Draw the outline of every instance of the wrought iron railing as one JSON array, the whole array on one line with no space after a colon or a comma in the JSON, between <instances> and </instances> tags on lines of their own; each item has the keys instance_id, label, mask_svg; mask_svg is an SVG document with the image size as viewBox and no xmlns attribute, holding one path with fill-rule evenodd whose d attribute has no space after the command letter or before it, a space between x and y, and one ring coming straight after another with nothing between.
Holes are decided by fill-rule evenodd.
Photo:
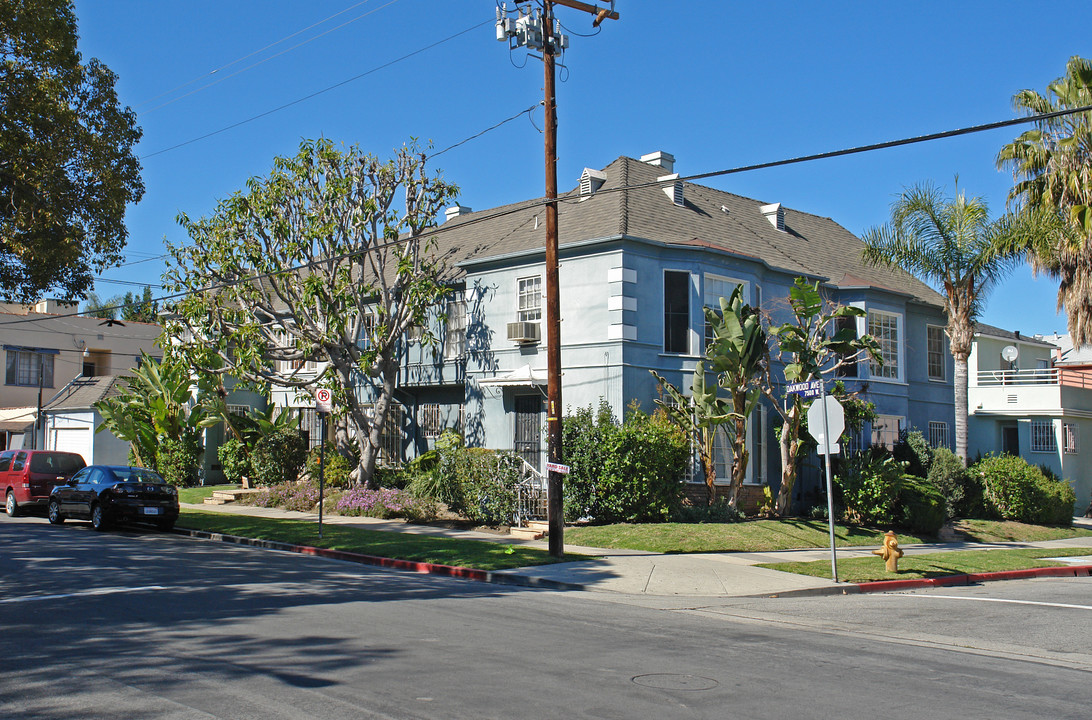
<instances>
[{"instance_id":1,"label":"wrought iron railing","mask_svg":"<svg viewBox=\"0 0 1092 720\"><path fill-rule=\"evenodd\" d=\"M516 488L517 492L516 514L515 521L517 527L522 526L527 520L546 520L548 516L548 494L546 481L543 475L523 458L519 458L521 465L521 476Z\"/></svg>"}]
</instances>

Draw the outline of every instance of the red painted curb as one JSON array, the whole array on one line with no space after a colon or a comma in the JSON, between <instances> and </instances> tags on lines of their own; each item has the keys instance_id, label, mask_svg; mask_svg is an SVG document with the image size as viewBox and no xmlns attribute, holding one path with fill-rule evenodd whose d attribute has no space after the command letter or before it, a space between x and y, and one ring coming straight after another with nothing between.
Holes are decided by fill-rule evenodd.
<instances>
[{"instance_id":1,"label":"red painted curb","mask_svg":"<svg viewBox=\"0 0 1092 720\"><path fill-rule=\"evenodd\" d=\"M1059 567L1035 568L1020 570L964 574L934 578L876 581L856 584L860 592L881 592L931 587L940 587L954 585L966 585L974 583L1006 580L1025 579L1037 577L1083 577L1092 576L1092 565L1079 565Z\"/></svg>"},{"instance_id":2,"label":"red painted curb","mask_svg":"<svg viewBox=\"0 0 1092 720\"><path fill-rule=\"evenodd\" d=\"M434 574L486 582L490 576L489 572L477 569L431 563L388 558L302 545L291 545L290 550L301 554L316 556L420 573Z\"/></svg>"}]
</instances>

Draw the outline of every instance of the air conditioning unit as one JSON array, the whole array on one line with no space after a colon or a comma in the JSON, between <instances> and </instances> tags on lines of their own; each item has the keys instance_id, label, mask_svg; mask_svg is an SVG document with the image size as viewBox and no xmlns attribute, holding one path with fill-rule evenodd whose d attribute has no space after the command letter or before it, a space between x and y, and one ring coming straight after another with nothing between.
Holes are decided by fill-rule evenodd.
<instances>
[{"instance_id":1,"label":"air conditioning unit","mask_svg":"<svg viewBox=\"0 0 1092 720\"><path fill-rule=\"evenodd\" d=\"M507 340L522 343L526 343L539 342L541 338L540 324L537 322L511 322L507 324Z\"/></svg>"}]
</instances>

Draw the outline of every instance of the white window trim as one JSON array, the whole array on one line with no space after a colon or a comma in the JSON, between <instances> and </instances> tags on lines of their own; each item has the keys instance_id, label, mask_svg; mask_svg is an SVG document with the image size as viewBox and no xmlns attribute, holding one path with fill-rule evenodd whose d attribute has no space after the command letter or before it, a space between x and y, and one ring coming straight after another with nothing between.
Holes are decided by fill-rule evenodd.
<instances>
[{"instance_id":1,"label":"white window trim","mask_svg":"<svg viewBox=\"0 0 1092 720\"><path fill-rule=\"evenodd\" d=\"M933 382L947 382L947 368L946 355L950 355L950 351L946 353L947 338L946 327L933 324L926 324L926 374L929 380ZM936 377L930 374L929 367L929 331L932 329L939 329L941 333L941 373L940 377Z\"/></svg>"},{"instance_id":2,"label":"white window trim","mask_svg":"<svg viewBox=\"0 0 1092 720\"><path fill-rule=\"evenodd\" d=\"M906 427L906 420L903 416L878 414L875 420L871 423L870 438L871 444L876 445L881 443L876 443L876 432L877 426L884 426L884 420L896 420L896 428L889 448L893 446L898 441L900 432Z\"/></svg>"},{"instance_id":3,"label":"white window trim","mask_svg":"<svg viewBox=\"0 0 1092 720\"><path fill-rule=\"evenodd\" d=\"M898 337L896 351L897 377L886 377L873 374L871 359L868 359L869 379L876 382L897 383L905 383L905 355L906 339L904 314L872 307L866 309L866 315L862 318L864 326L864 333L869 335L869 317L873 314L896 318L896 332Z\"/></svg>"},{"instance_id":4,"label":"white window trim","mask_svg":"<svg viewBox=\"0 0 1092 720\"><path fill-rule=\"evenodd\" d=\"M701 342L695 329L694 324L695 304L694 300L699 288L695 287L697 281L695 277L696 273L689 269L681 268L663 268L661 273L660 296L660 318L661 326L660 341L661 355L676 357L696 356L694 349L696 344ZM684 273L689 277L688 287L687 328L687 348L685 352L667 351L666 346L666 328L663 324L666 319L666 307L664 301L664 292L667 272ZM702 309L702 339L704 336L704 313Z\"/></svg>"},{"instance_id":5,"label":"white window trim","mask_svg":"<svg viewBox=\"0 0 1092 720\"><path fill-rule=\"evenodd\" d=\"M467 315L468 311L466 300L454 300L447 303L443 347L443 357L448 360L460 358L466 354L467 342L466 334L468 323ZM459 310L462 321L461 326L455 327L452 323L453 316L452 308ZM461 333L461 342L454 342L453 332Z\"/></svg>"},{"instance_id":6,"label":"white window trim","mask_svg":"<svg viewBox=\"0 0 1092 720\"><path fill-rule=\"evenodd\" d=\"M1079 454L1079 425L1075 423L1063 423L1063 444L1064 454L1074 455Z\"/></svg>"},{"instance_id":7,"label":"white window trim","mask_svg":"<svg viewBox=\"0 0 1092 720\"><path fill-rule=\"evenodd\" d=\"M532 322L541 323L545 317L545 301L544 294L545 286L541 274L535 274L518 277L516 279L516 286L515 307L516 317L519 322ZM538 280L538 318L532 319L524 319L523 314L526 311L520 307L520 301L523 296L521 286L524 281Z\"/></svg>"}]
</instances>

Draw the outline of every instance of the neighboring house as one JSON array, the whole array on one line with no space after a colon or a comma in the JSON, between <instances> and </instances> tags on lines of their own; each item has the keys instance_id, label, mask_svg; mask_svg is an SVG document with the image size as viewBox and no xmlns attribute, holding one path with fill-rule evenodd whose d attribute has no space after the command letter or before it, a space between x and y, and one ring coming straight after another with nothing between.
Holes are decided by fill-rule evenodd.
<instances>
[{"instance_id":1,"label":"neighboring house","mask_svg":"<svg viewBox=\"0 0 1092 720\"><path fill-rule=\"evenodd\" d=\"M707 338L703 311L742 283L746 300L778 323L789 319L787 297L795 276L821 281L823 291L832 301L865 309L856 329L879 339L885 363L860 362L840 378L875 404L879 417L858 442L893 443L900 429L919 427L936 443L951 447L954 421L953 364L944 330L943 297L907 273L863 264L861 241L833 220L678 180L672 155L658 151L639 160L622 156L602 170L584 169L577 188L563 196L559 204L562 396L565 409L596 405L602 397L620 419L632 402L651 412L658 394L651 368L687 392ZM408 459L429 449L444 428L460 429L469 445L514 450L537 470L545 466L545 208L536 200L477 212L454 206L436 238L436 249L455 270L454 293L435 329L440 341L432 346L409 343L388 429L389 461ZM758 502L763 484L778 485L780 475L773 408L760 407L751 419L747 503ZM802 507L817 501L818 476L802 476L796 499ZM728 483L728 453L721 447L718 477ZM702 493L700 470L692 478L695 497Z\"/></svg>"},{"instance_id":2,"label":"neighboring house","mask_svg":"<svg viewBox=\"0 0 1092 720\"><path fill-rule=\"evenodd\" d=\"M1076 493L1075 513L1083 513L1092 499L1092 466L1081 454L1080 437L1092 437L1092 365L1086 354L1069 351L1069 361L1058 346L1066 342L1061 337L1026 336L979 323L969 361L968 418L968 451L971 457L992 452L1018 455L1034 465L1045 465L1072 484Z\"/></svg>"},{"instance_id":3,"label":"neighboring house","mask_svg":"<svg viewBox=\"0 0 1092 720\"><path fill-rule=\"evenodd\" d=\"M74 315L75 306L47 299L33 306L0 302L0 336L3 345L5 376L0 391L0 419L14 413L20 420L29 414L29 421L20 432L8 426L10 421L5 421L3 436L5 446L44 447L44 438L41 423L35 432L35 419L39 405L45 406L74 378L122 375L137 365L143 352L153 355L160 354L154 344L162 329L156 324L125 321L110 321L99 318Z\"/></svg>"},{"instance_id":4,"label":"neighboring house","mask_svg":"<svg viewBox=\"0 0 1092 720\"><path fill-rule=\"evenodd\" d=\"M88 464L129 464L129 442L120 439L107 429L96 434L95 430L104 420L94 407L95 403L117 394L118 376L98 376L71 380L42 410L44 442L44 449L74 452L82 455Z\"/></svg>"}]
</instances>

